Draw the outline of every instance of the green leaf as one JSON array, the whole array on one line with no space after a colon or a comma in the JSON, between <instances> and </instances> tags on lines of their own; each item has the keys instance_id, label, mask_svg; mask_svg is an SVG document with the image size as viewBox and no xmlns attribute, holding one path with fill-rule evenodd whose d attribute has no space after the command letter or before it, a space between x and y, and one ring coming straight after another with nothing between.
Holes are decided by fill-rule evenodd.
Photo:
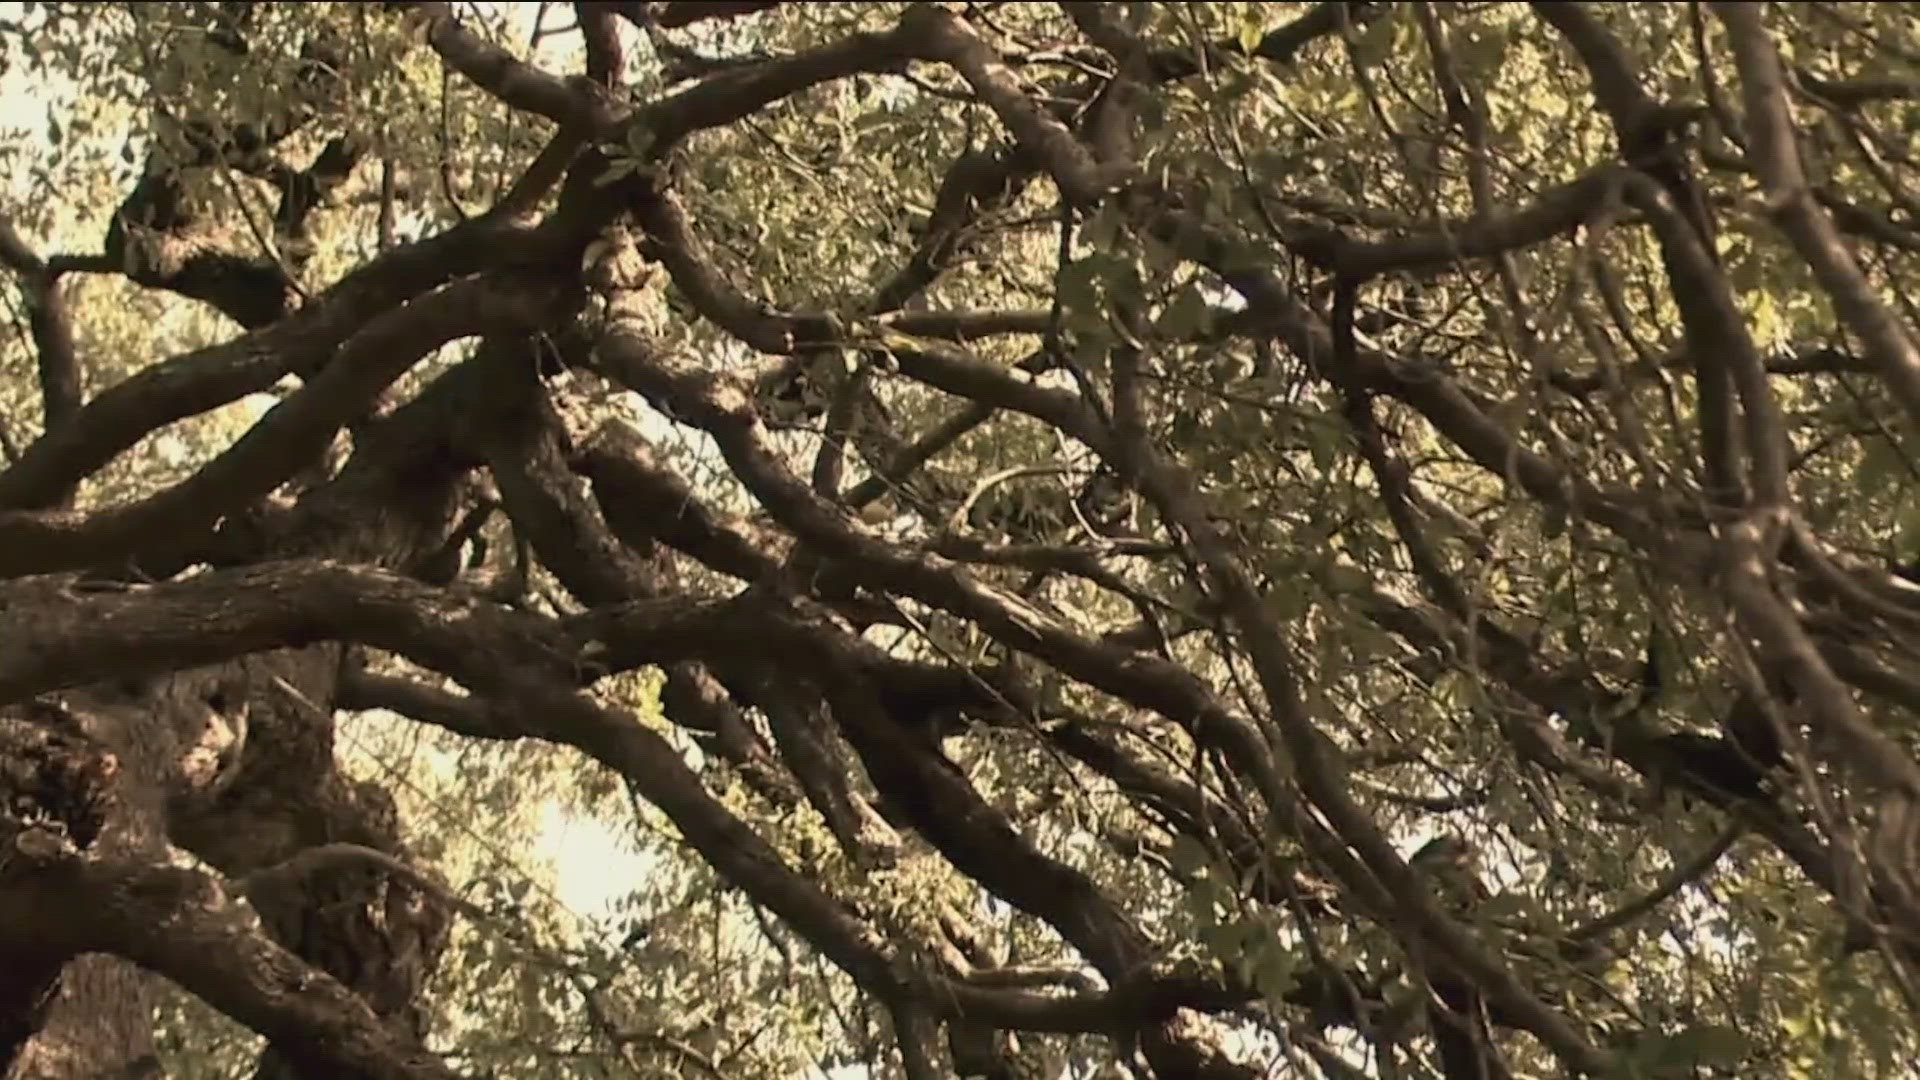
<instances>
[{"instance_id":1,"label":"green leaf","mask_svg":"<svg viewBox=\"0 0 1920 1080\"><path fill-rule=\"evenodd\" d=\"M1188 875L1196 874L1208 867L1211 862L1211 856L1205 846L1190 836L1182 835L1175 838L1168 853L1169 863L1176 872Z\"/></svg>"},{"instance_id":2,"label":"green leaf","mask_svg":"<svg viewBox=\"0 0 1920 1080\"><path fill-rule=\"evenodd\" d=\"M1544 509L1541 528L1543 537L1549 540L1558 540L1566 535L1569 525L1569 512L1563 504L1550 504Z\"/></svg>"},{"instance_id":3,"label":"green leaf","mask_svg":"<svg viewBox=\"0 0 1920 1080\"><path fill-rule=\"evenodd\" d=\"M1186 340L1197 336L1205 327L1210 314L1210 307L1198 284L1188 284L1163 311L1155 327L1157 334L1164 339L1175 340Z\"/></svg>"},{"instance_id":4,"label":"green leaf","mask_svg":"<svg viewBox=\"0 0 1920 1080\"><path fill-rule=\"evenodd\" d=\"M1267 32L1257 9L1249 12L1240 22L1236 37L1242 52L1252 56Z\"/></svg>"},{"instance_id":5,"label":"green leaf","mask_svg":"<svg viewBox=\"0 0 1920 1080\"><path fill-rule=\"evenodd\" d=\"M1356 62L1365 67L1375 67L1385 60L1392 49L1398 28L1402 20L1390 18L1381 18L1374 21L1361 30L1353 39L1353 51Z\"/></svg>"},{"instance_id":6,"label":"green leaf","mask_svg":"<svg viewBox=\"0 0 1920 1080\"><path fill-rule=\"evenodd\" d=\"M1063 309L1068 313L1081 312L1098 309L1103 298L1101 286L1101 267L1093 258L1072 261L1060 269L1055 282L1056 294Z\"/></svg>"},{"instance_id":7,"label":"green leaf","mask_svg":"<svg viewBox=\"0 0 1920 1080\"><path fill-rule=\"evenodd\" d=\"M1270 1001L1277 1001L1293 988L1299 959L1277 940L1269 937L1258 953L1251 980L1255 989Z\"/></svg>"},{"instance_id":8,"label":"green leaf","mask_svg":"<svg viewBox=\"0 0 1920 1080\"><path fill-rule=\"evenodd\" d=\"M1862 444L1860 464L1853 477L1854 486L1860 494L1870 496L1884 494L1898 481L1910 476L1909 459L1905 447L1915 445L1910 439L1898 445L1881 437L1869 437Z\"/></svg>"},{"instance_id":9,"label":"green leaf","mask_svg":"<svg viewBox=\"0 0 1920 1080\"><path fill-rule=\"evenodd\" d=\"M606 169L594 179L595 186L604 186L609 185L629 176L635 175L639 170L638 162L634 159L628 158L621 158L611 161Z\"/></svg>"},{"instance_id":10,"label":"green leaf","mask_svg":"<svg viewBox=\"0 0 1920 1080\"><path fill-rule=\"evenodd\" d=\"M1680 1080L1693 1077L1700 1069L1733 1066L1742 1061L1749 1051L1749 1041L1739 1031L1720 1025L1703 1025L1672 1035L1649 1033L1636 1043L1623 1062L1622 1077L1644 1077L1648 1080Z\"/></svg>"},{"instance_id":11,"label":"green leaf","mask_svg":"<svg viewBox=\"0 0 1920 1080\"><path fill-rule=\"evenodd\" d=\"M1329 591L1335 593L1358 593L1370 590L1373 584L1372 575L1364 569L1349 565L1336 563L1326 567L1323 574L1325 584Z\"/></svg>"},{"instance_id":12,"label":"green leaf","mask_svg":"<svg viewBox=\"0 0 1920 1080\"><path fill-rule=\"evenodd\" d=\"M630 155L637 159L644 159L651 149L655 138L655 133L649 125L642 123L630 123L625 133L625 145Z\"/></svg>"},{"instance_id":13,"label":"green leaf","mask_svg":"<svg viewBox=\"0 0 1920 1080\"><path fill-rule=\"evenodd\" d=\"M1508 30L1496 24L1479 23L1455 42L1454 52L1468 75L1497 72L1506 60L1511 41Z\"/></svg>"},{"instance_id":14,"label":"green leaf","mask_svg":"<svg viewBox=\"0 0 1920 1080\"><path fill-rule=\"evenodd\" d=\"M1750 1040L1741 1032L1730 1027L1715 1025L1708 1025L1692 1029L1681 1036L1684 1045L1701 1066L1730 1066L1738 1064L1750 1051Z\"/></svg>"},{"instance_id":15,"label":"green leaf","mask_svg":"<svg viewBox=\"0 0 1920 1080\"><path fill-rule=\"evenodd\" d=\"M1502 893L1490 897L1479 906L1474 913L1477 919L1489 923L1508 922L1519 918L1528 912L1529 905L1525 897L1511 893Z\"/></svg>"},{"instance_id":16,"label":"green leaf","mask_svg":"<svg viewBox=\"0 0 1920 1080\"><path fill-rule=\"evenodd\" d=\"M1230 921L1207 927L1200 935L1201 939L1211 950L1216 957L1237 962L1243 959L1247 951L1248 937L1248 924L1241 921Z\"/></svg>"}]
</instances>

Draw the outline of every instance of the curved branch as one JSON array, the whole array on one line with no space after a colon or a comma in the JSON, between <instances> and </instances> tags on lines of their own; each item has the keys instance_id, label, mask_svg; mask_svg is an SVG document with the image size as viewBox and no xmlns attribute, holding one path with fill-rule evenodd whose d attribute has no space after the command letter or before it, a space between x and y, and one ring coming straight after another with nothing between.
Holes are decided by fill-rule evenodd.
<instances>
[{"instance_id":1,"label":"curved branch","mask_svg":"<svg viewBox=\"0 0 1920 1080\"><path fill-rule=\"evenodd\" d=\"M1342 237L1318 225L1298 232L1285 221L1280 225L1289 247L1336 274L1363 280L1388 272L1417 272L1523 250L1571 232L1589 221L1595 207L1605 204L1624 173L1620 167L1607 164L1542 193L1533 203L1499 216L1453 222L1428 230L1364 242Z\"/></svg>"},{"instance_id":2,"label":"curved branch","mask_svg":"<svg viewBox=\"0 0 1920 1080\"><path fill-rule=\"evenodd\" d=\"M335 707L352 712L386 710L466 737L490 740L505 740L523 737L517 722L510 714L495 708L487 701L405 678L377 675L357 666L344 671L336 687Z\"/></svg>"},{"instance_id":3,"label":"curved branch","mask_svg":"<svg viewBox=\"0 0 1920 1080\"><path fill-rule=\"evenodd\" d=\"M883 313L898 308L935 281L962 253L969 235L981 219L1013 203L1035 171L1015 144L964 153L952 162L940 184L925 234L906 263L874 293L869 309Z\"/></svg>"},{"instance_id":4,"label":"curved branch","mask_svg":"<svg viewBox=\"0 0 1920 1080\"><path fill-rule=\"evenodd\" d=\"M1859 338L1866 354L1911 418L1920 419L1920 349L1911 332L1876 294L1827 215L1815 199L1801 163L1797 129L1790 114L1779 57L1760 20L1758 6L1744 3L1714 3L1712 7L1726 28L1740 74L1751 153L1764 187L1764 206L1812 270L1843 320Z\"/></svg>"},{"instance_id":5,"label":"curved branch","mask_svg":"<svg viewBox=\"0 0 1920 1080\"><path fill-rule=\"evenodd\" d=\"M524 62L466 28L453 13L453 5L437 0L413 3L396 3L389 6L416 10L427 18L426 40L451 68L510 107L549 118L565 129L577 130L591 138L619 142L622 115L599 85L589 79L564 79Z\"/></svg>"},{"instance_id":6,"label":"curved branch","mask_svg":"<svg viewBox=\"0 0 1920 1080\"><path fill-rule=\"evenodd\" d=\"M1746 831L1746 824L1736 818L1727 824L1713 842L1692 858L1676 863L1669 872L1654 888L1611 911L1571 930L1565 936L1573 942L1602 936L1627 925L1653 910L1691 883L1705 875Z\"/></svg>"},{"instance_id":7,"label":"curved branch","mask_svg":"<svg viewBox=\"0 0 1920 1080\"><path fill-rule=\"evenodd\" d=\"M422 357L452 340L490 330L507 331L535 326L552 305L544 289L524 283L509 290L488 279L470 279L420 297L372 321L340 346L340 354L302 389L272 409L236 443L179 484L141 500L91 512L21 511L0 513L0 576L15 576L91 566L135 555L163 536L177 543L190 539L225 515L266 495L326 448L338 430L372 407L386 387Z\"/></svg>"},{"instance_id":8,"label":"curved branch","mask_svg":"<svg viewBox=\"0 0 1920 1080\"><path fill-rule=\"evenodd\" d=\"M151 364L93 398L61 428L47 433L28 447L17 464L0 473L0 509L35 509L53 504L62 490L86 477L159 427L269 388L287 374L309 377L326 365L339 345L381 314L459 276L516 260L539 261L544 234L508 217L479 218L432 238L387 251L347 276L312 303L282 322L215 345Z\"/></svg>"},{"instance_id":9,"label":"curved branch","mask_svg":"<svg viewBox=\"0 0 1920 1080\"><path fill-rule=\"evenodd\" d=\"M625 60L619 22L611 4L589 0L576 0L573 6L586 48L586 75L595 83L610 90L618 87L623 81Z\"/></svg>"},{"instance_id":10,"label":"curved branch","mask_svg":"<svg viewBox=\"0 0 1920 1080\"><path fill-rule=\"evenodd\" d=\"M920 58L949 64L996 114L1019 144L1043 161L1068 204L1092 205L1105 196L1114 178L1107 174L1066 125L1031 100L1021 89L1006 63L954 12L924 2L910 7L900 22L900 34Z\"/></svg>"},{"instance_id":11,"label":"curved branch","mask_svg":"<svg viewBox=\"0 0 1920 1080\"><path fill-rule=\"evenodd\" d=\"M437 590L399 574L321 561L288 561L208 573L174 582L102 592L77 592L51 577L0 585L10 629L0 641L0 702L124 676L145 676L218 662L246 654L332 641L352 641L387 649L440 669L450 664L463 672L477 663L498 662L575 684L591 660L587 637L575 627L479 600L462 592ZM652 662L679 658L737 629L732 602L676 599L624 605L611 619L625 652L643 649ZM448 657L462 651L472 655L456 662Z\"/></svg>"},{"instance_id":12,"label":"curved branch","mask_svg":"<svg viewBox=\"0 0 1920 1080\"><path fill-rule=\"evenodd\" d=\"M631 547L642 548L656 540L688 554L709 567L751 583L771 580L779 574L786 538L761 533L748 522L713 510L699 497L690 483L661 463L646 439L627 423L612 420L600 428L577 455L575 466L592 484L594 493L610 527Z\"/></svg>"},{"instance_id":13,"label":"curved branch","mask_svg":"<svg viewBox=\"0 0 1920 1080\"><path fill-rule=\"evenodd\" d=\"M868 774L889 804L902 810L913 825L959 869L999 897L1050 924L1115 985L1150 967L1153 957L1147 935L1084 874L1041 853L975 790L968 778L933 750L930 742L910 735L898 718L889 717L870 688L847 676L845 661L829 656L828 696L836 719L858 752Z\"/></svg>"},{"instance_id":14,"label":"curved branch","mask_svg":"<svg viewBox=\"0 0 1920 1080\"><path fill-rule=\"evenodd\" d=\"M1140 706L1202 728L1235 720L1192 673L1156 657L1089 641L1024 600L973 579L946 560L903 551L870 535L839 507L819 499L805 483L794 477L767 442L743 387L726 376L659 356L646 334L615 325L603 339L596 353L610 376L713 435L730 465L772 514L800 538L848 565L850 572L879 588L897 590L980 624L989 633L1010 646L1040 656L1076 678Z\"/></svg>"},{"instance_id":15,"label":"curved branch","mask_svg":"<svg viewBox=\"0 0 1920 1080\"><path fill-rule=\"evenodd\" d=\"M775 312L740 293L715 267L693 232L679 198L670 191L651 186L637 195L634 211L648 238L648 253L665 267L675 285L695 310L722 329L760 352L779 355L791 354L807 346L833 344L836 334L826 319L790 316Z\"/></svg>"},{"instance_id":16,"label":"curved branch","mask_svg":"<svg viewBox=\"0 0 1920 1080\"><path fill-rule=\"evenodd\" d=\"M28 310L30 331L35 345L42 393L43 429L49 431L57 430L77 412L81 405L80 373L71 320L58 272L32 250L18 234L10 220L0 216L0 262L19 275Z\"/></svg>"},{"instance_id":17,"label":"curved branch","mask_svg":"<svg viewBox=\"0 0 1920 1080\"><path fill-rule=\"evenodd\" d=\"M642 107L632 121L647 133L651 152L656 154L696 131L728 125L751 115L768 105L820 84L862 73L879 73L903 68L910 55L904 20L901 28L888 33L858 33L808 51L714 74L690 87Z\"/></svg>"},{"instance_id":18,"label":"curved branch","mask_svg":"<svg viewBox=\"0 0 1920 1080\"><path fill-rule=\"evenodd\" d=\"M65 941L76 951L113 952L164 976L302 1060L325 1066L341 1074L396 1080L457 1080L459 1074L381 1021L361 998L323 971L310 966L268 938L259 925L213 873L181 861L147 862L95 852L83 856L67 847L29 868L18 864L0 893L0 921L6 937L43 943Z\"/></svg>"}]
</instances>

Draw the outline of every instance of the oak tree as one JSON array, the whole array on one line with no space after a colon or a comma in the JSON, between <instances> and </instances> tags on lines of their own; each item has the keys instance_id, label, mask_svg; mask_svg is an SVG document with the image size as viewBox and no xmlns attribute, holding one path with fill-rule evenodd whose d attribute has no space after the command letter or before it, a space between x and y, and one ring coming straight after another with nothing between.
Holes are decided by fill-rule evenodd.
<instances>
[{"instance_id":1,"label":"oak tree","mask_svg":"<svg viewBox=\"0 0 1920 1080\"><path fill-rule=\"evenodd\" d=\"M1909 294L1920 246L1920 35L1905 3L582 3L19 3L0 21L0 90L15 107L0 252L15 324L0 370L0 1073L8 1077L898 1076L1896 1076L1915 1058L1920 936L1919 316ZM611 825L647 856L604 918L577 921L520 862L547 806Z\"/></svg>"}]
</instances>

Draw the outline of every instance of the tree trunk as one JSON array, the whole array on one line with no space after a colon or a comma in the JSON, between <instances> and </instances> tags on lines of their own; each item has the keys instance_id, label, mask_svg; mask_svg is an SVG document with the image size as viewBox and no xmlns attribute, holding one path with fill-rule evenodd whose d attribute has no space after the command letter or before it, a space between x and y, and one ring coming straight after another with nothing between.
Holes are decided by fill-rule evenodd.
<instances>
[{"instance_id":1,"label":"tree trunk","mask_svg":"<svg viewBox=\"0 0 1920 1080\"><path fill-rule=\"evenodd\" d=\"M170 845L190 852L236 884L320 845L348 843L408 858L392 799L379 785L349 780L335 764L333 712L343 653L331 645L251 656L231 663L73 691L21 712L17 722L75 740L69 751L106 775L111 810L98 842L105 848L164 862ZM465 390L451 378L364 432L354 455L336 477L310 489L288 513L264 526L241 560L319 556L407 571L441 551L459 516L470 461L448 450L446 434ZM353 990L398 1035L416 1042L425 1032L417 995L447 939L447 915L430 897L374 868L330 869L249 894L271 938ZM98 955L27 954L0 936L0 1059L9 1080L142 1075L153 1059L153 978L124 960ZM259 1066L259 1077L338 1077L339 1070L288 1046L269 1045ZM139 588L95 582L92 588ZM23 783L29 797L47 793Z\"/></svg>"}]
</instances>

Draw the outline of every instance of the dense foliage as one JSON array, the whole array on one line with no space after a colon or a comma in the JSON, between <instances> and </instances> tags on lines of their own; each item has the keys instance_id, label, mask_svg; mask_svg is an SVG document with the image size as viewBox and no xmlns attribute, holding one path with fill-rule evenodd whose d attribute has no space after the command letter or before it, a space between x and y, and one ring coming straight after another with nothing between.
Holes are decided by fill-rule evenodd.
<instances>
[{"instance_id":1,"label":"dense foliage","mask_svg":"<svg viewBox=\"0 0 1920 1080\"><path fill-rule=\"evenodd\" d=\"M1157 1077L1906 1076L1920 1053L1920 464L1920 265L1920 12L1906 3L1328 3L16 3L0 13L0 93L10 105L0 255L15 329L0 354L0 1075ZM606 904L586 909L565 884L598 874Z\"/></svg>"}]
</instances>

